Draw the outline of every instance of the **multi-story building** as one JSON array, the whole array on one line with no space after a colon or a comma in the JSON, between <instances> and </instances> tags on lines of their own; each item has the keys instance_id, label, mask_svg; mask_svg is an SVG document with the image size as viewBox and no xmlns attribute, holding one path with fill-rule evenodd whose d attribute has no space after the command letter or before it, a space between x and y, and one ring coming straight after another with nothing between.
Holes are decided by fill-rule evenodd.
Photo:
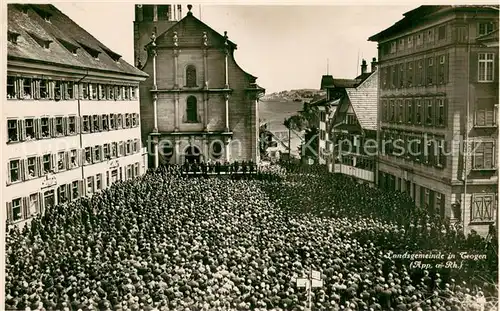
<instances>
[{"instance_id":1,"label":"multi-story building","mask_svg":"<svg viewBox=\"0 0 500 311\"><path fill-rule=\"evenodd\" d=\"M258 97L265 91L256 84L256 78L242 70L235 61L234 56L236 45L228 39L227 32L221 35L193 15L188 4L189 13L179 21L171 20L168 6L164 6L167 18L160 18L160 6L154 5L136 6L136 44L140 47L144 42L141 38L151 34L149 29L153 26L153 34L146 46L147 54L142 69L150 75L140 86L142 137L147 143L152 155L151 160L152 166L171 163L181 164L187 161L224 161L259 160L259 132ZM150 17L145 15L146 9L153 13Z\"/></svg>"},{"instance_id":2,"label":"multi-story building","mask_svg":"<svg viewBox=\"0 0 500 311\"><path fill-rule=\"evenodd\" d=\"M377 98L379 73L375 66L375 59L372 63L372 72L366 72L366 63L363 59L362 70L362 81L354 87L336 88L335 92L339 93L337 108L330 122L331 124L330 135L332 138L334 149L332 153L335 159L332 169L333 172L351 176L362 183L367 183L373 186L375 183L375 174L377 145L376 141L377 137Z\"/></svg>"},{"instance_id":3,"label":"multi-story building","mask_svg":"<svg viewBox=\"0 0 500 311\"><path fill-rule=\"evenodd\" d=\"M334 78L330 75L323 75L320 89L326 91L326 95L312 104L316 107L318 115L317 121L318 125L318 135L319 139L317 152L319 164L326 164L329 171L334 171L334 166L335 158L338 158L338 147L335 151L335 141L339 141L339 135L335 139L333 134L334 130L334 125L338 122L337 126L348 120L343 118L345 111L337 111L340 104L349 105L350 99L345 89L349 89L352 92L356 92L356 87L360 86L366 79L370 77L375 70L376 66L376 59L372 59L372 71L367 71L367 64L365 60L362 60L361 69L361 74L353 79L344 79ZM362 89L366 89L366 85L372 87L373 83L367 83Z\"/></svg>"},{"instance_id":4,"label":"multi-story building","mask_svg":"<svg viewBox=\"0 0 500 311\"><path fill-rule=\"evenodd\" d=\"M490 224L495 222L497 215L498 160L496 154L498 131L497 115L498 111L498 6L422 6L404 14L404 18L392 26L373 36L368 40L378 42L380 74L378 131L380 141L388 146L379 158L378 184L382 187L406 192L413 197L417 204L437 214L463 224L466 232L473 229L481 233L486 233ZM400 138L399 146L389 143Z\"/></svg>"},{"instance_id":5,"label":"multi-story building","mask_svg":"<svg viewBox=\"0 0 500 311\"><path fill-rule=\"evenodd\" d=\"M140 134L139 83L148 76L123 60L119 54L113 52L52 5L8 4L7 80L6 97L3 103L3 122L6 132L3 141L4 174L6 182L2 187L2 198L7 208L7 219L13 223L22 223L56 204L67 202L84 195L89 195L107 187L117 180L125 180L143 174L147 165Z\"/></svg>"}]
</instances>

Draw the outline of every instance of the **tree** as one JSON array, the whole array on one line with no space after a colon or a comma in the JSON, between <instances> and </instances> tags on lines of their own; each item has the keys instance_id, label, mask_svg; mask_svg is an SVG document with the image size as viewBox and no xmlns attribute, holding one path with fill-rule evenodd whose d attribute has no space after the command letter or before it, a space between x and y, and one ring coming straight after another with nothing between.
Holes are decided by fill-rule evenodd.
<instances>
[{"instance_id":1,"label":"tree","mask_svg":"<svg viewBox=\"0 0 500 311\"><path fill-rule=\"evenodd\" d=\"M296 114L289 117L290 118L285 119L283 124L289 129L289 132L294 131L305 131L305 139L302 141L303 145L300 149L301 156L310 157L317 157L319 143L318 136L319 131L317 127L318 122L318 109L316 106L312 106L310 103L304 102L303 109ZM290 145L290 138L289 140L289 147Z\"/></svg>"},{"instance_id":2,"label":"tree","mask_svg":"<svg viewBox=\"0 0 500 311\"><path fill-rule=\"evenodd\" d=\"M269 132L267 128L267 123L264 123L260 125L259 130L259 144L260 158L263 159L267 158L267 150L269 146Z\"/></svg>"}]
</instances>

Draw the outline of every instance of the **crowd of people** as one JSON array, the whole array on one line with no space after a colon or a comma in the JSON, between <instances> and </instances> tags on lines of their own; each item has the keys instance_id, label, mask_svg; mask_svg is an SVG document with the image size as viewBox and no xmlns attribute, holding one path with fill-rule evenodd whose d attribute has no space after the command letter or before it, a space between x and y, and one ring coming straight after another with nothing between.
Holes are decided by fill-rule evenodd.
<instances>
[{"instance_id":1,"label":"crowd of people","mask_svg":"<svg viewBox=\"0 0 500 311\"><path fill-rule=\"evenodd\" d=\"M235 161L231 162L211 161L203 162L205 161L196 161L190 162L186 160L186 161L182 167L182 172L185 173L210 174L254 174L257 170L257 165L252 161L241 161L243 162Z\"/></svg>"},{"instance_id":2,"label":"crowd of people","mask_svg":"<svg viewBox=\"0 0 500 311\"><path fill-rule=\"evenodd\" d=\"M48 210L22 229L9 228L6 244L6 310L303 310L307 307L307 290L297 287L296 281L312 269L320 271L324 286L312 290L312 310L485 310L496 302L497 256L496 237L493 244L476 235L466 236L454 226L419 209L403 194L384 191L359 184L346 177L326 173L320 168L301 171L292 165L282 168L274 167L260 168L259 177L279 175L279 178L183 178L182 167L162 167L134 180L118 183L89 198L83 198ZM410 260L397 258L398 253L438 252L486 255L486 260L455 260L463 268L411 268Z\"/></svg>"}]
</instances>

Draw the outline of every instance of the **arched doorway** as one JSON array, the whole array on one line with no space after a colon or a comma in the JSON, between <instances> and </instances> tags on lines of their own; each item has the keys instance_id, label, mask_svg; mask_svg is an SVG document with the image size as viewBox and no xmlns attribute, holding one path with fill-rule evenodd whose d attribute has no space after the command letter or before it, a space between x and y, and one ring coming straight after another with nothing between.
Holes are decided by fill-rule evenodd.
<instances>
[{"instance_id":1,"label":"arched doorway","mask_svg":"<svg viewBox=\"0 0 500 311\"><path fill-rule=\"evenodd\" d=\"M200 161L201 153L199 148L195 146L188 146L185 150L184 155L184 159L189 163L200 163Z\"/></svg>"}]
</instances>

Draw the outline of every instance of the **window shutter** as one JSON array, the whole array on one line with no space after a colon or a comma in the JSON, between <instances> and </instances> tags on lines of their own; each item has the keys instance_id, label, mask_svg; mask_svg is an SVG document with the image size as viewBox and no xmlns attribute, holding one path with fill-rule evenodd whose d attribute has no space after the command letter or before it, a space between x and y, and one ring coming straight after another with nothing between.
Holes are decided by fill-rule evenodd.
<instances>
[{"instance_id":1,"label":"window shutter","mask_svg":"<svg viewBox=\"0 0 500 311\"><path fill-rule=\"evenodd\" d=\"M448 108L449 100L446 98L444 98L443 101L444 107L444 111L443 126L445 127L447 126L448 116Z\"/></svg>"},{"instance_id":2,"label":"window shutter","mask_svg":"<svg viewBox=\"0 0 500 311\"><path fill-rule=\"evenodd\" d=\"M439 56L435 56L433 62L433 84L435 85L439 85L439 71L440 63Z\"/></svg>"},{"instance_id":3,"label":"window shutter","mask_svg":"<svg viewBox=\"0 0 500 311\"><path fill-rule=\"evenodd\" d=\"M19 119L21 120L17 120L17 129L19 141L24 141L25 139L25 134L24 119Z\"/></svg>"},{"instance_id":4,"label":"window shutter","mask_svg":"<svg viewBox=\"0 0 500 311\"><path fill-rule=\"evenodd\" d=\"M72 187L72 183L69 183L65 185L66 195L67 199L70 201L76 198L73 198Z\"/></svg>"},{"instance_id":5,"label":"window shutter","mask_svg":"<svg viewBox=\"0 0 500 311\"><path fill-rule=\"evenodd\" d=\"M83 133L84 125L84 117L82 116L83 117L78 117L77 116L77 120L75 122L79 124L80 128L80 129ZM79 118L79 122L78 119L78 118Z\"/></svg>"},{"instance_id":6,"label":"window shutter","mask_svg":"<svg viewBox=\"0 0 500 311\"><path fill-rule=\"evenodd\" d=\"M98 115L98 120L99 130L102 131L103 131L103 123L102 125L103 120L102 115Z\"/></svg>"},{"instance_id":7,"label":"window shutter","mask_svg":"<svg viewBox=\"0 0 500 311\"><path fill-rule=\"evenodd\" d=\"M67 85L65 81L63 80L58 82L60 82L60 89L59 93L60 91L59 99L62 100L66 99L66 95L65 97L66 91L66 85Z\"/></svg>"},{"instance_id":8,"label":"window shutter","mask_svg":"<svg viewBox=\"0 0 500 311\"><path fill-rule=\"evenodd\" d=\"M84 195L85 193L85 182L84 184L83 180L79 180L78 183L78 196L80 197Z\"/></svg>"},{"instance_id":9,"label":"window shutter","mask_svg":"<svg viewBox=\"0 0 500 311\"><path fill-rule=\"evenodd\" d=\"M53 81L49 80L48 83L49 93L49 97L50 99L54 99L55 97L55 81Z\"/></svg>"},{"instance_id":10,"label":"window shutter","mask_svg":"<svg viewBox=\"0 0 500 311\"><path fill-rule=\"evenodd\" d=\"M40 119L36 118L34 120L33 118L34 133L35 139L40 139L40 123L39 125Z\"/></svg>"},{"instance_id":11,"label":"window shutter","mask_svg":"<svg viewBox=\"0 0 500 311\"><path fill-rule=\"evenodd\" d=\"M22 81L18 78L20 77L16 77L14 81L15 95L16 95L15 97L19 99L20 97L21 99L21 95L22 83L21 85Z\"/></svg>"},{"instance_id":12,"label":"window shutter","mask_svg":"<svg viewBox=\"0 0 500 311\"><path fill-rule=\"evenodd\" d=\"M12 222L13 219L12 204L11 202L6 202L6 214L7 220L8 222Z\"/></svg>"},{"instance_id":13,"label":"window shutter","mask_svg":"<svg viewBox=\"0 0 500 311\"><path fill-rule=\"evenodd\" d=\"M69 131L68 130L68 117L63 117L62 122L63 122L62 126L63 124L63 135L66 136L67 136Z\"/></svg>"},{"instance_id":14,"label":"window shutter","mask_svg":"<svg viewBox=\"0 0 500 311\"><path fill-rule=\"evenodd\" d=\"M75 134L79 134L80 133L80 129L81 117L76 116L74 117L75 119Z\"/></svg>"},{"instance_id":15,"label":"window shutter","mask_svg":"<svg viewBox=\"0 0 500 311\"><path fill-rule=\"evenodd\" d=\"M94 99L92 98L93 90L93 86L92 84L88 84L88 96L90 100Z\"/></svg>"},{"instance_id":16,"label":"window shutter","mask_svg":"<svg viewBox=\"0 0 500 311\"><path fill-rule=\"evenodd\" d=\"M7 164L7 185L10 185L11 183L11 178L10 165L10 161L8 161Z\"/></svg>"},{"instance_id":17,"label":"window shutter","mask_svg":"<svg viewBox=\"0 0 500 311\"><path fill-rule=\"evenodd\" d=\"M28 170L27 159L21 159L20 162L20 175L22 180L27 180L29 179L28 175Z\"/></svg>"},{"instance_id":18,"label":"window shutter","mask_svg":"<svg viewBox=\"0 0 500 311\"><path fill-rule=\"evenodd\" d=\"M53 172L56 173L58 171L57 154L58 153L55 153L50 155L51 159L51 166L53 167L51 167Z\"/></svg>"},{"instance_id":19,"label":"window shutter","mask_svg":"<svg viewBox=\"0 0 500 311\"><path fill-rule=\"evenodd\" d=\"M43 160L42 156L40 156L36 158L36 165L35 163L36 169L35 167L37 176L43 176Z\"/></svg>"},{"instance_id":20,"label":"window shutter","mask_svg":"<svg viewBox=\"0 0 500 311\"><path fill-rule=\"evenodd\" d=\"M29 197L23 197L21 200L22 209L23 215L23 219L28 219L30 215L29 210Z\"/></svg>"},{"instance_id":21,"label":"window shutter","mask_svg":"<svg viewBox=\"0 0 500 311\"><path fill-rule=\"evenodd\" d=\"M448 142L443 140L443 153L441 155L442 163L441 163L443 168L447 167L446 166L447 160L446 154L448 150Z\"/></svg>"},{"instance_id":22,"label":"window shutter","mask_svg":"<svg viewBox=\"0 0 500 311\"><path fill-rule=\"evenodd\" d=\"M82 83L78 83L77 87L74 87L78 89L77 95L78 99L83 99L83 85Z\"/></svg>"},{"instance_id":23,"label":"window shutter","mask_svg":"<svg viewBox=\"0 0 500 311\"><path fill-rule=\"evenodd\" d=\"M35 99L40 99L40 81L38 80L32 80L32 97Z\"/></svg>"},{"instance_id":24,"label":"window shutter","mask_svg":"<svg viewBox=\"0 0 500 311\"><path fill-rule=\"evenodd\" d=\"M78 162L79 166L83 166L85 162L85 149L79 149L77 153Z\"/></svg>"},{"instance_id":25,"label":"window shutter","mask_svg":"<svg viewBox=\"0 0 500 311\"><path fill-rule=\"evenodd\" d=\"M55 124L55 119L56 118L53 117L49 118L49 135L52 137L56 137Z\"/></svg>"},{"instance_id":26,"label":"window shutter","mask_svg":"<svg viewBox=\"0 0 500 311\"><path fill-rule=\"evenodd\" d=\"M64 156L64 161L65 163L64 168L66 169L70 169L73 167L70 164L70 151L65 151Z\"/></svg>"},{"instance_id":27,"label":"window shutter","mask_svg":"<svg viewBox=\"0 0 500 311\"><path fill-rule=\"evenodd\" d=\"M41 213L42 214L44 210L43 207L43 196L41 192L40 192L36 195L38 195L38 203L36 207L36 211L37 213Z\"/></svg>"},{"instance_id":28,"label":"window shutter","mask_svg":"<svg viewBox=\"0 0 500 311\"><path fill-rule=\"evenodd\" d=\"M18 174L20 182L25 180L24 163L24 159L19 159Z\"/></svg>"}]
</instances>

